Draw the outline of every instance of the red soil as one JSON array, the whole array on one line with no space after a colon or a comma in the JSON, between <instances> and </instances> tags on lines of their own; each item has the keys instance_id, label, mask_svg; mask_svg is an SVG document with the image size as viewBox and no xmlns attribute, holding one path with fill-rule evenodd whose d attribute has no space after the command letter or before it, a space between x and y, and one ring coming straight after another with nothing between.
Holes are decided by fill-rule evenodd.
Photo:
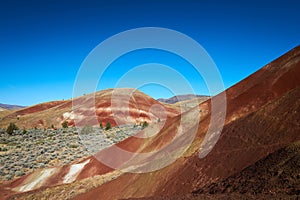
<instances>
[{"instance_id":1,"label":"red soil","mask_svg":"<svg viewBox=\"0 0 300 200\"><path fill-rule=\"evenodd\" d=\"M134 197L161 196L163 195L170 196L178 194L187 194L204 186L223 179L231 175L240 171L271 153L295 141L300 140L299 132L300 128L299 124L300 116L298 112L300 109L300 72L300 47L298 47L268 65L236 85L226 91L227 99L227 109L226 124L222 132L221 136L214 149L203 159L198 159L198 152L199 144L205 133L205 127L209 122L209 117L204 118L201 122L196 139L190 150L193 152L191 156L180 158L171 165L158 171L142 174L125 174L116 179L86 193L78 196L76 199L114 199ZM164 135L169 135L178 123L178 117L171 119L166 126L173 127L169 130L163 130L159 133L159 137L152 138L154 147ZM135 139L131 138L124 142L124 146L130 145L130 149L140 151L143 143ZM210 104L209 100L206 104Z\"/></svg>"},{"instance_id":2,"label":"red soil","mask_svg":"<svg viewBox=\"0 0 300 200\"><path fill-rule=\"evenodd\" d=\"M170 165L157 171L140 174L126 173L113 180L76 197L75 199L115 199L154 196L168 196L188 194L205 186L224 179L242 170L275 151L295 141L300 140L300 117L299 113L300 107L300 47L297 47L234 86L225 91L227 102L227 108L225 124L218 142L209 154L202 159L197 156L210 122L211 99L199 105L202 112L196 136L187 152ZM190 130L183 130L183 135L174 138L180 123L181 116L176 116L179 112L171 108L166 108L168 112L168 117L162 130L154 136L146 139L131 137L116 145L121 148L136 153L153 151L167 145L170 141L174 139L173 143L183 143ZM154 100L138 93L129 101L130 114L135 120L145 114L135 111L138 110L147 112L152 104L161 104ZM113 170L92 158L92 163L86 165L84 170L79 174L78 179L89 177L95 175L109 172ZM112 91L106 91L105 96L102 92L96 93L96 108L109 108ZM111 147L100 152L95 156L115 159L121 164L133 157L119 157L110 151ZM113 119L110 112L105 116L97 112L98 120L105 122ZM195 117L192 113L196 108L182 114L191 118ZM219 96L213 97L218 106L222 106ZM79 99L79 103L90 102L90 99ZM56 184L60 181L54 177L54 181L47 184ZM120 110L119 116L123 116L124 112ZM127 107L121 105L116 108ZM152 156L145 159L151 160ZM62 175L64 169L58 175Z\"/></svg>"}]
</instances>

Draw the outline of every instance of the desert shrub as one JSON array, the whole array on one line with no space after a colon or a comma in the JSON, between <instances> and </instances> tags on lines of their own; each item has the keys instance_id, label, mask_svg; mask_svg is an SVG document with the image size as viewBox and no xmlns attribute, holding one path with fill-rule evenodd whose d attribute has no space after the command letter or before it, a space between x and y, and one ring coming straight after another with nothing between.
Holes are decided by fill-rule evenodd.
<instances>
[{"instance_id":1,"label":"desert shrub","mask_svg":"<svg viewBox=\"0 0 300 200\"><path fill-rule=\"evenodd\" d=\"M148 124L145 120L142 125L142 128L146 128L148 125Z\"/></svg>"},{"instance_id":2,"label":"desert shrub","mask_svg":"<svg viewBox=\"0 0 300 200\"><path fill-rule=\"evenodd\" d=\"M101 121L100 124L100 128L103 129L103 126Z\"/></svg>"},{"instance_id":3,"label":"desert shrub","mask_svg":"<svg viewBox=\"0 0 300 200\"><path fill-rule=\"evenodd\" d=\"M68 128L68 122L66 121L65 120L62 124L63 129L64 128Z\"/></svg>"},{"instance_id":4,"label":"desert shrub","mask_svg":"<svg viewBox=\"0 0 300 200\"><path fill-rule=\"evenodd\" d=\"M10 174L7 174L5 177L5 180L10 180L14 177Z\"/></svg>"},{"instance_id":5,"label":"desert shrub","mask_svg":"<svg viewBox=\"0 0 300 200\"><path fill-rule=\"evenodd\" d=\"M112 123L108 122L107 121L105 130L107 130L111 129L111 124Z\"/></svg>"},{"instance_id":6,"label":"desert shrub","mask_svg":"<svg viewBox=\"0 0 300 200\"><path fill-rule=\"evenodd\" d=\"M6 132L10 135L13 135L11 134L15 131L13 130L18 130L19 129L14 123L10 123L8 127L7 128Z\"/></svg>"},{"instance_id":7,"label":"desert shrub","mask_svg":"<svg viewBox=\"0 0 300 200\"><path fill-rule=\"evenodd\" d=\"M0 151L5 152L3 151L7 151L9 150L5 147L3 147L1 148L0 146Z\"/></svg>"},{"instance_id":8,"label":"desert shrub","mask_svg":"<svg viewBox=\"0 0 300 200\"><path fill-rule=\"evenodd\" d=\"M16 170L15 175L19 177L24 175L26 174L22 171L17 171Z\"/></svg>"},{"instance_id":9,"label":"desert shrub","mask_svg":"<svg viewBox=\"0 0 300 200\"><path fill-rule=\"evenodd\" d=\"M6 145L11 146L16 146L20 143L14 142L10 142Z\"/></svg>"},{"instance_id":10,"label":"desert shrub","mask_svg":"<svg viewBox=\"0 0 300 200\"><path fill-rule=\"evenodd\" d=\"M0 138L0 144L8 144L10 142L8 140L4 138Z\"/></svg>"},{"instance_id":11,"label":"desert shrub","mask_svg":"<svg viewBox=\"0 0 300 200\"><path fill-rule=\"evenodd\" d=\"M85 135L88 134L92 133L94 131L92 126L88 125L85 125L81 130L81 132L80 133Z\"/></svg>"},{"instance_id":12,"label":"desert shrub","mask_svg":"<svg viewBox=\"0 0 300 200\"><path fill-rule=\"evenodd\" d=\"M28 131L24 128L22 132L24 134L28 133L26 132Z\"/></svg>"},{"instance_id":13,"label":"desert shrub","mask_svg":"<svg viewBox=\"0 0 300 200\"><path fill-rule=\"evenodd\" d=\"M38 140L34 143L37 145L44 144L44 140L38 139L40 140Z\"/></svg>"},{"instance_id":14,"label":"desert shrub","mask_svg":"<svg viewBox=\"0 0 300 200\"><path fill-rule=\"evenodd\" d=\"M72 148L77 148L80 147L76 144L70 144L69 147Z\"/></svg>"}]
</instances>

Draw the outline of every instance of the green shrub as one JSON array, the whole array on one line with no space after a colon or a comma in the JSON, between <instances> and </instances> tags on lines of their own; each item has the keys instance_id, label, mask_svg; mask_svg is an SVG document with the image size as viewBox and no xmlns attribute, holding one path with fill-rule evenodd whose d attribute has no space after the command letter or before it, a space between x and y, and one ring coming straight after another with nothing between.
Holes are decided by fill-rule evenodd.
<instances>
[{"instance_id":1,"label":"green shrub","mask_svg":"<svg viewBox=\"0 0 300 200\"><path fill-rule=\"evenodd\" d=\"M111 129L111 124L112 123L108 122L107 121L105 130L107 130Z\"/></svg>"},{"instance_id":2,"label":"green shrub","mask_svg":"<svg viewBox=\"0 0 300 200\"><path fill-rule=\"evenodd\" d=\"M19 177L24 175L26 174L22 171L17 171L16 170L15 175Z\"/></svg>"},{"instance_id":3,"label":"green shrub","mask_svg":"<svg viewBox=\"0 0 300 200\"><path fill-rule=\"evenodd\" d=\"M6 132L10 135L13 135L11 134L15 131L13 130L18 130L19 129L14 123L10 123L8 127L7 128Z\"/></svg>"},{"instance_id":4,"label":"green shrub","mask_svg":"<svg viewBox=\"0 0 300 200\"><path fill-rule=\"evenodd\" d=\"M101 121L100 124L100 128L103 129L103 126Z\"/></svg>"},{"instance_id":5,"label":"green shrub","mask_svg":"<svg viewBox=\"0 0 300 200\"><path fill-rule=\"evenodd\" d=\"M77 148L80 147L76 144L70 144L69 147L72 148Z\"/></svg>"},{"instance_id":6,"label":"green shrub","mask_svg":"<svg viewBox=\"0 0 300 200\"><path fill-rule=\"evenodd\" d=\"M5 180L10 180L14 177L12 175L8 174L5 176Z\"/></svg>"},{"instance_id":7,"label":"green shrub","mask_svg":"<svg viewBox=\"0 0 300 200\"><path fill-rule=\"evenodd\" d=\"M3 147L1 148L0 146L0 151L5 152L3 151L7 151L9 150L5 147Z\"/></svg>"},{"instance_id":8,"label":"green shrub","mask_svg":"<svg viewBox=\"0 0 300 200\"><path fill-rule=\"evenodd\" d=\"M8 144L10 142L8 140L4 138L0 138L0 144Z\"/></svg>"},{"instance_id":9,"label":"green shrub","mask_svg":"<svg viewBox=\"0 0 300 200\"><path fill-rule=\"evenodd\" d=\"M20 143L14 142L10 142L6 145L11 146L16 146Z\"/></svg>"},{"instance_id":10,"label":"green shrub","mask_svg":"<svg viewBox=\"0 0 300 200\"><path fill-rule=\"evenodd\" d=\"M44 140L38 139L40 140L38 140L34 143L37 145L44 144Z\"/></svg>"},{"instance_id":11,"label":"green shrub","mask_svg":"<svg viewBox=\"0 0 300 200\"><path fill-rule=\"evenodd\" d=\"M66 121L65 120L62 124L62 128L68 128L68 122Z\"/></svg>"},{"instance_id":12,"label":"green shrub","mask_svg":"<svg viewBox=\"0 0 300 200\"><path fill-rule=\"evenodd\" d=\"M148 124L145 120L142 125L142 127L143 129L147 127L148 125Z\"/></svg>"}]
</instances>

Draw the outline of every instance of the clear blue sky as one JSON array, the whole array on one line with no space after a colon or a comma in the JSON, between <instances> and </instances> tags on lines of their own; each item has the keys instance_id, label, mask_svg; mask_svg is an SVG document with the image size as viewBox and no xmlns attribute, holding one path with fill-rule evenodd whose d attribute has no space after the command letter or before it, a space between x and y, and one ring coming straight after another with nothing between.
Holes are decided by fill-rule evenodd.
<instances>
[{"instance_id":1,"label":"clear blue sky","mask_svg":"<svg viewBox=\"0 0 300 200\"><path fill-rule=\"evenodd\" d=\"M173 29L188 35L200 43L207 51L214 60L220 71L226 88L236 83L257 70L274 59L300 44L300 18L299 14L300 4L298 0L290 1L286 0L262 1L250 0L246 1L184 0L114 0L106 1L46 0L40 1L24 0L2 0L0 4L0 64L1 68L0 91L0 102L9 104L30 105L51 100L68 99L72 97L73 85L77 72L82 62L91 50L102 41L115 34L129 29L141 27L163 27ZM137 59L140 63L156 62L176 65L196 89L197 94L207 92L200 79L194 77L184 66L184 61L167 54L156 51L138 52L127 56L127 60L116 61L115 65L110 68L111 73L106 73L103 84L99 85L99 89L113 87L118 78L117 72L120 72L120 66L133 66ZM141 89L155 98L164 97L169 97L171 94L165 90L150 85Z\"/></svg>"}]
</instances>

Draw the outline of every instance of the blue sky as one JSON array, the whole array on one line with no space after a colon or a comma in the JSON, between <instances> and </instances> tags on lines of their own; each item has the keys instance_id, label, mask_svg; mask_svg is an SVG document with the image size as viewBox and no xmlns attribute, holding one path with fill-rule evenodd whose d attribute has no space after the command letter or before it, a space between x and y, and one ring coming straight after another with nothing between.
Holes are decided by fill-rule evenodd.
<instances>
[{"instance_id":1,"label":"blue sky","mask_svg":"<svg viewBox=\"0 0 300 200\"><path fill-rule=\"evenodd\" d=\"M30 105L52 100L68 99L72 97L73 85L78 71L83 61L92 49L109 37L125 30L142 27L162 27L177 30L189 36L201 44L208 52L216 64L221 74L226 88L236 83L284 53L300 44L300 37L299 14L300 4L297 0L291 1L243 1L173 0L149 0L73 1L55 0L31 1L12 1L0 1L0 57L1 75L0 84L0 102L9 104ZM193 71L184 60L168 53L154 50L134 52L117 60L110 66L97 89L113 88L123 72L138 64L153 62L166 64L177 69L190 82L196 93L208 93L202 79L193 75ZM156 98L172 96L171 92L157 85L149 85L139 89ZM154 71L149 77L159 76L163 79L164 75ZM170 79L170 84L175 84L177 80ZM180 93L185 93L184 89Z\"/></svg>"}]
</instances>

